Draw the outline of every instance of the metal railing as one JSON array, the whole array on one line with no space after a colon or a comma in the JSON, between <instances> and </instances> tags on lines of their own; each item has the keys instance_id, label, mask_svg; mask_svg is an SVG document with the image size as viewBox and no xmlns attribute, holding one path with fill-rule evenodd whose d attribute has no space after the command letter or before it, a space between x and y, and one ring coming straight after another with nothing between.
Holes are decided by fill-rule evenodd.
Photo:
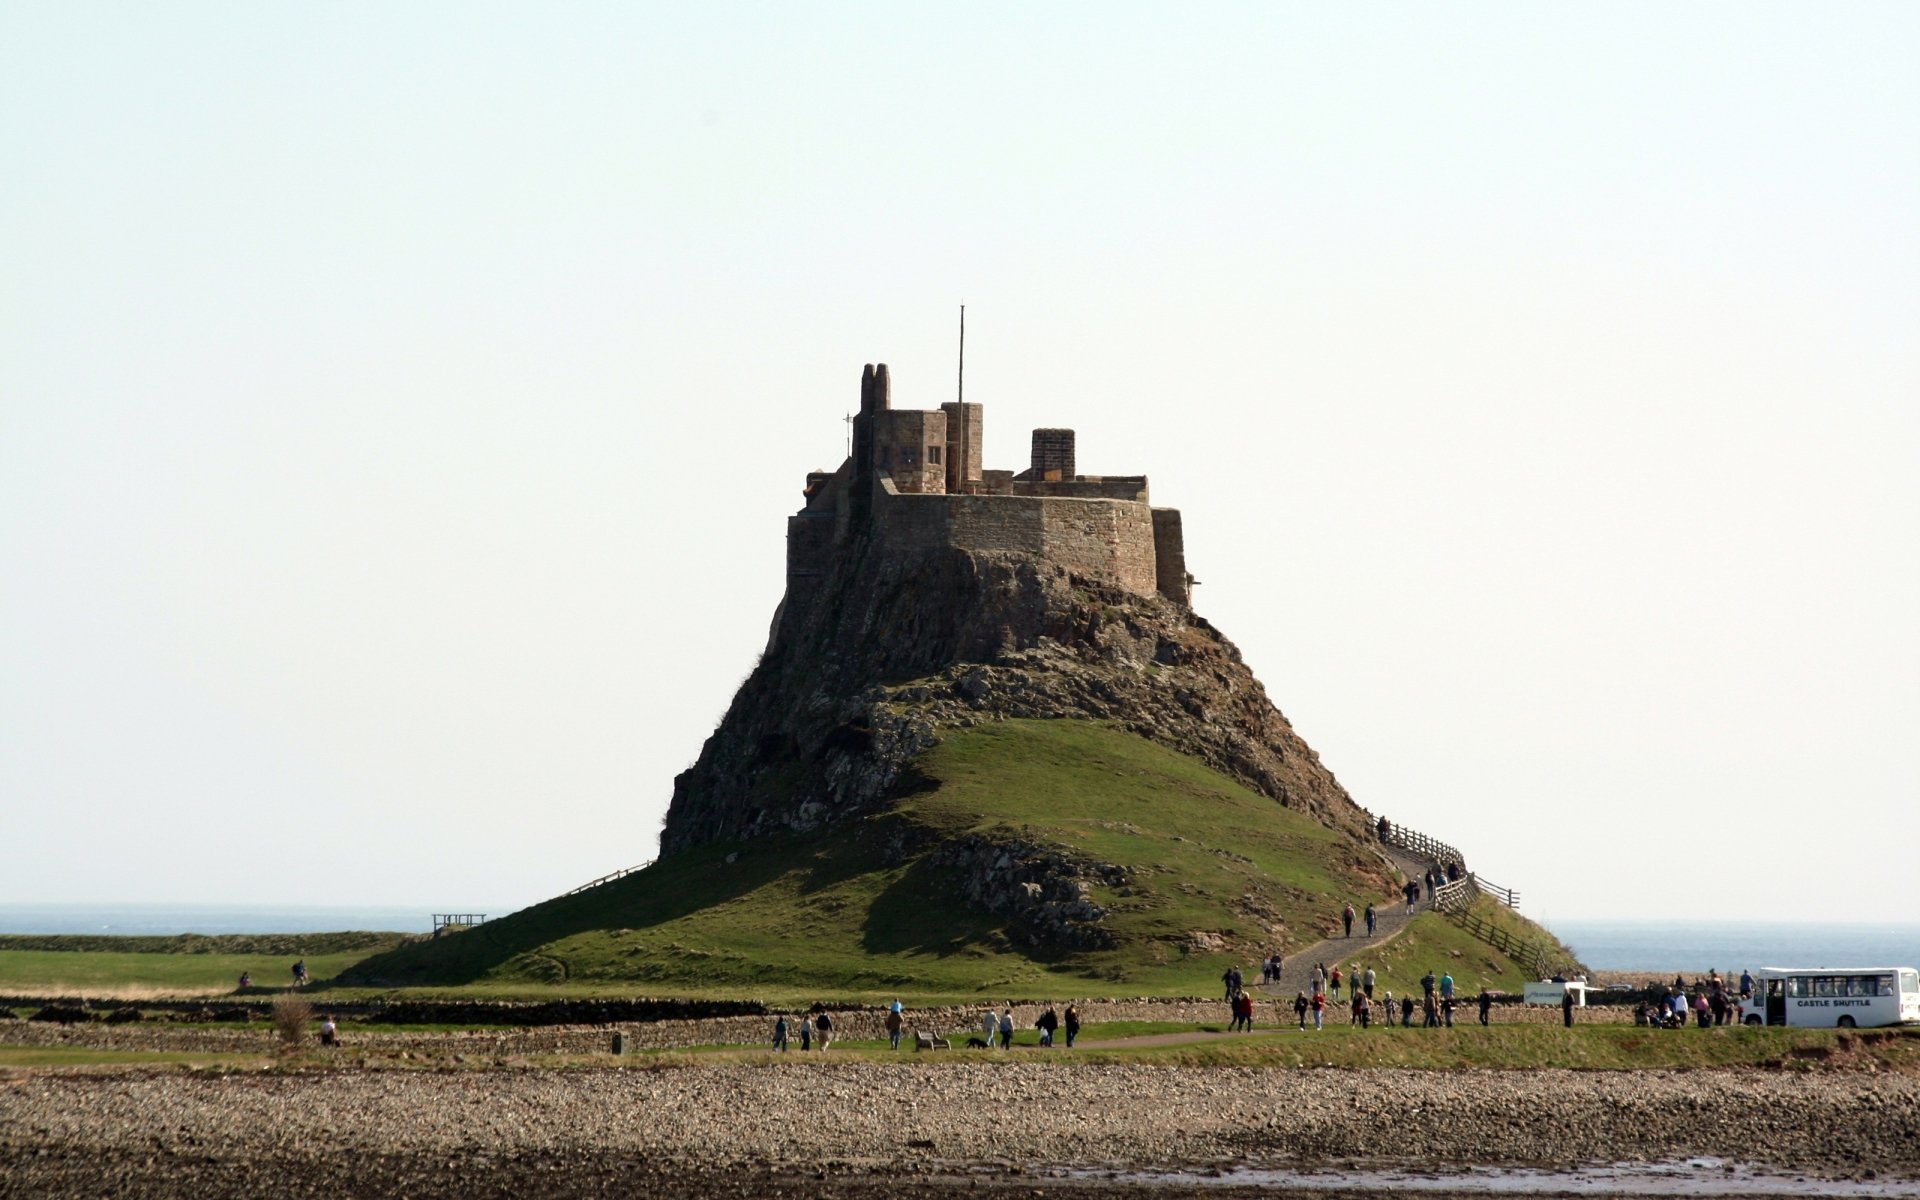
<instances>
[{"instance_id":1,"label":"metal railing","mask_svg":"<svg viewBox=\"0 0 1920 1200\"><path fill-rule=\"evenodd\" d=\"M474 913L432 913L433 929L436 935L444 930L466 928L486 923L487 915Z\"/></svg>"},{"instance_id":2,"label":"metal railing","mask_svg":"<svg viewBox=\"0 0 1920 1200\"><path fill-rule=\"evenodd\" d=\"M640 864L615 871L579 886L563 894L564 897L570 897L604 885L651 866L657 860L648 860Z\"/></svg>"}]
</instances>

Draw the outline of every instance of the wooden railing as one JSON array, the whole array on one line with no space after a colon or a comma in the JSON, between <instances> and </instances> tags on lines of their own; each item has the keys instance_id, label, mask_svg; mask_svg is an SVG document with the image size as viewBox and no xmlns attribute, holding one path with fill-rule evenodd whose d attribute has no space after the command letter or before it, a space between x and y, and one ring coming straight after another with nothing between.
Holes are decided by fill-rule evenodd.
<instances>
[{"instance_id":1,"label":"wooden railing","mask_svg":"<svg viewBox=\"0 0 1920 1200\"><path fill-rule=\"evenodd\" d=\"M1514 890L1502 887L1475 875L1475 881L1480 892L1491 896L1509 908L1518 908L1518 893Z\"/></svg>"},{"instance_id":2,"label":"wooden railing","mask_svg":"<svg viewBox=\"0 0 1920 1200\"><path fill-rule=\"evenodd\" d=\"M1455 847L1396 823L1390 823L1383 841L1417 856L1446 865L1464 862L1464 857Z\"/></svg>"},{"instance_id":3,"label":"wooden railing","mask_svg":"<svg viewBox=\"0 0 1920 1200\"><path fill-rule=\"evenodd\" d=\"M651 866L655 860L647 860L646 862L610 873L575 888L565 893L564 896L573 896L604 885Z\"/></svg>"},{"instance_id":4,"label":"wooden railing","mask_svg":"<svg viewBox=\"0 0 1920 1200\"><path fill-rule=\"evenodd\" d=\"M445 930L466 928L486 923L487 914L467 913L436 913L432 915L433 928L436 935Z\"/></svg>"},{"instance_id":5,"label":"wooden railing","mask_svg":"<svg viewBox=\"0 0 1920 1200\"><path fill-rule=\"evenodd\" d=\"M1470 873L1443 885L1435 891L1433 903L1435 908L1442 912L1453 913L1465 910L1480 893L1475 876Z\"/></svg>"},{"instance_id":6,"label":"wooden railing","mask_svg":"<svg viewBox=\"0 0 1920 1200\"><path fill-rule=\"evenodd\" d=\"M1546 978L1551 968L1554 951L1544 943L1514 935L1511 931L1469 912L1461 911L1449 911L1448 916L1473 936L1525 966L1537 977Z\"/></svg>"}]
</instances>

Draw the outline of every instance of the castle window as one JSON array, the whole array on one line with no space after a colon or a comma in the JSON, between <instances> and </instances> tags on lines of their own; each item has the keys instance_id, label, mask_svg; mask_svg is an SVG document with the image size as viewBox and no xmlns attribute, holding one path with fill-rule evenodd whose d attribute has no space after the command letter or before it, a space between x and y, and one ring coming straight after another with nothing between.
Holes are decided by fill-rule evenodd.
<instances>
[{"instance_id":1,"label":"castle window","mask_svg":"<svg viewBox=\"0 0 1920 1200\"><path fill-rule=\"evenodd\" d=\"M929 446L927 449L927 461L931 464L937 465L941 463L941 448L938 446Z\"/></svg>"}]
</instances>

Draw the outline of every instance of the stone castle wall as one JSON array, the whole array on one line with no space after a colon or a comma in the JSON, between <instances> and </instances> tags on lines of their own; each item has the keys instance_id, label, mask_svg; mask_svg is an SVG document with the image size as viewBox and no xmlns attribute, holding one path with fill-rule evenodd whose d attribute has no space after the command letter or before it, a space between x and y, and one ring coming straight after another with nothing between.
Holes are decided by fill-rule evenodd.
<instances>
[{"instance_id":1,"label":"stone castle wall","mask_svg":"<svg viewBox=\"0 0 1920 1200\"><path fill-rule=\"evenodd\" d=\"M1059 497L1020 497L898 494L887 484L875 507L875 536L889 554L911 555L942 547L1033 555L1075 574L1110 580L1129 591L1148 596L1159 590L1154 513L1146 504L1132 501Z\"/></svg>"},{"instance_id":2,"label":"stone castle wall","mask_svg":"<svg viewBox=\"0 0 1920 1200\"><path fill-rule=\"evenodd\" d=\"M1031 464L1025 473L986 469L981 465L983 414L980 404L954 401L926 411L891 408L891 377L885 365L869 365L862 376L860 413L853 421L851 454L837 471L808 473L803 510L788 520L788 608L803 607L840 557L869 538L894 561L923 559L942 550L1002 552L1029 556L1085 578L1103 580L1140 595L1160 594L1185 605L1190 599L1178 512L1151 509L1146 477L1077 475L1075 432L1067 428L1034 429Z\"/></svg>"}]
</instances>

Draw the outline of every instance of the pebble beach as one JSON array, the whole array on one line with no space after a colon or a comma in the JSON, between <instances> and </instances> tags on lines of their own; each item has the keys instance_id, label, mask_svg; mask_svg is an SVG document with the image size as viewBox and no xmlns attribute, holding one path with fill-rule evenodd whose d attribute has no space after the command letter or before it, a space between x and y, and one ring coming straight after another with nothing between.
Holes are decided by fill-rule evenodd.
<instances>
[{"instance_id":1,"label":"pebble beach","mask_svg":"<svg viewBox=\"0 0 1920 1200\"><path fill-rule=\"evenodd\" d=\"M1476 1163L1549 1166L1709 1157L1877 1186L1920 1178L1920 1079L1889 1072L1638 1071L1634 1072L1298 1070L996 1061L839 1062L820 1056L747 1063L545 1069L322 1071L287 1073L25 1074L0 1082L0 1196L503 1196L947 1195L993 1189L1062 1196L1105 1194L1149 1180L1157 1195L1218 1194L1236 1172L1269 1168L1334 1169L1387 1165L1442 1172ZM1165 1181L1166 1172L1200 1172L1214 1182Z\"/></svg>"}]
</instances>

